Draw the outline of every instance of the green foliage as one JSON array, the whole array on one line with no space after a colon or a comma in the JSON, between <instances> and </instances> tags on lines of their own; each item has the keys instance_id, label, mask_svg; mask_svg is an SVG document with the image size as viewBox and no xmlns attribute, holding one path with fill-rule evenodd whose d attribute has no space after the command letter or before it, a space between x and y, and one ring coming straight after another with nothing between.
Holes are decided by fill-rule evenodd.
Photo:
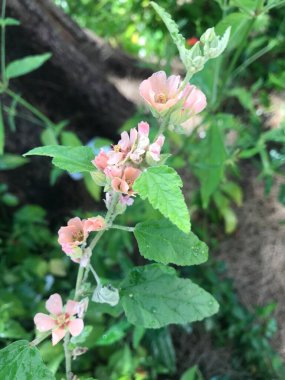
<instances>
[{"instance_id":1,"label":"green foliage","mask_svg":"<svg viewBox=\"0 0 285 380\"><path fill-rule=\"evenodd\" d=\"M51 372L47 368L44 364L40 356L39 352L37 348L30 345L28 341L21 340L11 344L5 348L0 351L0 375L2 379L11 380L38 380L39 378L42 380L53 380L55 379Z\"/></svg>"},{"instance_id":2,"label":"green foliage","mask_svg":"<svg viewBox=\"0 0 285 380\"><path fill-rule=\"evenodd\" d=\"M37 69L43 65L46 61L50 59L51 55L50 53L46 53L44 54L31 56L20 59L9 63L6 69L6 77L7 79L11 79L17 77L27 74Z\"/></svg>"},{"instance_id":3,"label":"green foliage","mask_svg":"<svg viewBox=\"0 0 285 380\"><path fill-rule=\"evenodd\" d=\"M196 174L200 181L201 185L201 194L203 207L206 208L208 205L211 196L218 187L220 182L224 176L225 160L226 162L227 155L224 144L224 140L221 132L219 128L216 124L213 124L208 131L206 138L203 143L200 147L200 153L198 159L198 163L194 169Z\"/></svg>"},{"instance_id":4,"label":"green foliage","mask_svg":"<svg viewBox=\"0 0 285 380\"><path fill-rule=\"evenodd\" d=\"M186 42L183 36L179 32L178 26L172 19L169 13L168 13L160 6L157 3L151 2L151 4L164 22L179 52L180 57L186 69L188 79L197 72L202 70L206 62L210 59L215 58L222 54L228 43L230 35L230 27L225 30L224 34L220 39L215 33L214 28L208 29L201 37L201 41L196 43L191 49L186 49Z\"/></svg>"},{"instance_id":5,"label":"green foliage","mask_svg":"<svg viewBox=\"0 0 285 380\"><path fill-rule=\"evenodd\" d=\"M72 173L79 172L89 172L94 170L94 167L91 162L94 158L94 153L90 147L71 147L55 145L51 145L32 149L27 153L23 156L36 155L53 157L52 163L61 169L66 170Z\"/></svg>"},{"instance_id":6,"label":"green foliage","mask_svg":"<svg viewBox=\"0 0 285 380\"><path fill-rule=\"evenodd\" d=\"M2 102L0 102L0 155L2 155L4 151L5 137L4 123L2 109Z\"/></svg>"},{"instance_id":7,"label":"green foliage","mask_svg":"<svg viewBox=\"0 0 285 380\"><path fill-rule=\"evenodd\" d=\"M20 24L21 23L17 20L13 18L0 18L0 27L13 26L19 26Z\"/></svg>"},{"instance_id":8,"label":"green foliage","mask_svg":"<svg viewBox=\"0 0 285 380\"><path fill-rule=\"evenodd\" d=\"M205 243L201 242L192 232L186 233L183 232L166 219L161 218L157 220L149 220L149 221L137 224L134 233L138 243L141 255L150 260L153 260L164 264L189 265L198 265L208 260L208 249Z\"/></svg>"},{"instance_id":9,"label":"green foliage","mask_svg":"<svg viewBox=\"0 0 285 380\"><path fill-rule=\"evenodd\" d=\"M6 153L8 154L1 155L0 158L0 170L9 170L17 168L29 162L28 159L22 157L18 155L12 154Z\"/></svg>"},{"instance_id":10,"label":"green foliage","mask_svg":"<svg viewBox=\"0 0 285 380\"><path fill-rule=\"evenodd\" d=\"M128 320L135 325L140 325L146 328L158 328L173 323L179 323L183 324L188 322L199 321L216 313L219 308L218 304L212 296L201 288L187 279L178 278L174 269L157 264L152 264L141 267L134 268L127 277L121 284L121 292L122 304Z\"/></svg>"},{"instance_id":11,"label":"green foliage","mask_svg":"<svg viewBox=\"0 0 285 380\"><path fill-rule=\"evenodd\" d=\"M142 199L148 199L152 206L157 209L173 223L179 228L186 233L190 231L190 219L187 207L182 193L179 187L182 187L182 183L181 179L175 170L165 165L161 166L151 167L144 171L135 182L133 188L139 194Z\"/></svg>"}]
</instances>

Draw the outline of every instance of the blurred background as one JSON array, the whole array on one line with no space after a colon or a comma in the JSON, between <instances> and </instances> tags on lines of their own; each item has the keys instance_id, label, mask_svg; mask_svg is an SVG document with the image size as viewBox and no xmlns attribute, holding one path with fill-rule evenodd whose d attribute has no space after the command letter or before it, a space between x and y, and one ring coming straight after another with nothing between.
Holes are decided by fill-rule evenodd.
<instances>
[{"instance_id":1,"label":"blurred background","mask_svg":"<svg viewBox=\"0 0 285 380\"><path fill-rule=\"evenodd\" d=\"M189 47L193 46L207 28L214 27L220 35L231 25L230 43L222 56L207 63L203 71L195 75L191 81L206 93L208 104L206 111L193 121L184 135L168 131L168 148L172 153L169 164L179 171L184 181L184 192L191 214L193 231L210 246L210 260L201 266L179 269L183 276L189 277L213 294L221 305L219 313L203 322L154 330L146 330L131 325L123 318L120 306L90 305L87 316L87 329L77 340L89 350L74 363L74 370L83 379L93 376L100 380L186 380L285 379L285 327L284 323L285 267L285 182L284 175L285 151L285 0L162 0L157 3L164 7L176 21ZM17 339L34 339L33 315L44 308L44 303L51 293L59 292L67 297L75 284L74 264L62 253L57 241L57 231L71 216L88 217L105 211L100 189L95 185L89 175L70 175L52 166L49 159L34 157L28 160L21 155L36 146L58 144L75 146L88 144L98 153L99 149L116 141L120 132L135 127L140 120L148 121L156 134L156 122L144 107L138 92L139 83L158 70L185 75L175 46L164 25L147 0L2 0L2 14L12 20L6 26L2 21L1 62L9 62L33 55L42 57L25 69L26 75L12 73L6 91L1 85L0 150L0 348ZM133 266L144 263L130 234L112 229L100 242L92 259L100 275L115 285ZM59 379L64 371L62 346L52 347L50 342L43 342L40 347L44 360ZM137 199L120 221L131 226L155 213L150 206Z\"/></svg>"}]
</instances>

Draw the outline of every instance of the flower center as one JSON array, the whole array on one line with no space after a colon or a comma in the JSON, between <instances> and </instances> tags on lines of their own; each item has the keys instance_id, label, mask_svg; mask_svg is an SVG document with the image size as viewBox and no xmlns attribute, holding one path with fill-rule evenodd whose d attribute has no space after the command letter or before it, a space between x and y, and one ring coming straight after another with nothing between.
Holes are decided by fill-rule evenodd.
<instances>
[{"instance_id":1,"label":"flower center","mask_svg":"<svg viewBox=\"0 0 285 380\"><path fill-rule=\"evenodd\" d=\"M166 95L164 93L160 93L156 95L155 96L155 100L157 103L164 104L166 103L168 99Z\"/></svg>"},{"instance_id":2,"label":"flower center","mask_svg":"<svg viewBox=\"0 0 285 380\"><path fill-rule=\"evenodd\" d=\"M57 317L56 324L59 326L57 327L63 328L67 327L68 323L70 322L70 318L69 314L65 313L66 314L62 314Z\"/></svg>"},{"instance_id":3,"label":"flower center","mask_svg":"<svg viewBox=\"0 0 285 380\"><path fill-rule=\"evenodd\" d=\"M113 148L114 152L118 153L119 152L121 151L121 148L119 144L118 145L114 145Z\"/></svg>"},{"instance_id":4,"label":"flower center","mask_svg":"<svg viewBox=\"0 0 285 380\"><path fill-rule=\"evenodd\" d=\"M78 241L80 242L84 240L84 236L83 231L80 231L76 233L73 235L73 240L74 242Z\"/></svg>"}]
</instances>

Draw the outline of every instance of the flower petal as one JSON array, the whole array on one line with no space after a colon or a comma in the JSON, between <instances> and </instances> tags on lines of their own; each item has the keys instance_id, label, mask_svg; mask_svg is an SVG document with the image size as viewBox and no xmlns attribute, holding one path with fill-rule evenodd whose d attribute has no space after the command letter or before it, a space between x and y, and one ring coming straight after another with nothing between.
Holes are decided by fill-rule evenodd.
<instances>
[{"instance_id":1,"label":"flower petal","mask_svg":"<svg viewBox=\"0 0 285 380\"><path fill-rule=\"evenodd\" d=\"M56 345L65 335L66 334L66 330L62 328L59 328L55 329L52 333L52 345Z\"/></svg>"},{"instance_id":2,"label":"flower petal","mask_svg":"<svg viewBox=\"0 0 285 380\"><path fill-rule=\"evenodd\" d=\"M84 327L84 323L82 319L78 318L71 321L70 322L68 326L68 328L72 336L78 336L82 331Z\"/></svg>"},{"instance_id":3,"label":"flower petal","mask_svg":"<svg viewBox=\"0 0 285 380\"><path fill-rule=\"evenodd\" d=\"M71 316L77 313L77 310L78 302L71 300L69 300L66 305L65 310L67 314L68 312L69 316Z\"/></svg>"},{"instance_id":4,"label":"flower petal","mask_svg":"<svg viewBox=\"0 0 285 380\"><path fill-rule=\"evenodd\" d=\"M53 314L57 315L62 313L62 308L63 308L61 296L57 293L50 296L46 303L46 309L52 314Z\"/></svg>"},{"instance_id":5,"label":"flower petal","mask_svg":"<svg viewBox=\"0 0 285 380\"><path fill-rule=\"evenodd\" d=\"M50 316L43 313L37 313L34 318L34 322L36 326L37 330L38 330L41 332L45 332L51 330L56 324L55 320Z\"/></svg>"}]
</instances>

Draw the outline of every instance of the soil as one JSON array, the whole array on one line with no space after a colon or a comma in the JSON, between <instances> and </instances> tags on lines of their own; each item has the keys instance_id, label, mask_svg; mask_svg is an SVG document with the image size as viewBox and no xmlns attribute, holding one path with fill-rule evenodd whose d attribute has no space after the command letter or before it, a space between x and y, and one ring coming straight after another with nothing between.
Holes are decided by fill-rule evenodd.
<instances>
[{"instance_id":1,"label":"soil","mask_svg":"<svg viewBox=\"0 0 285 380\"><path fill-rule=\"evenodd\" d=\"M284 298L285 294L285 228L284 224L285 218L285 207L278 202L278 195L280 180L276 181L269 196L265 197L263 184L258 178L258 171L251 166L247 165L242 170L241 176L243 180L242 187L244 191L244 201L242 207L236 210L239 222L237 231L226 239L220 242L216 257L225 261L228 268L228 275L232 278L241 302L250 309L256 306L263 306L272 302L276 303L275 316L278 323L278 333L271 343L285 359L285 326L284 322L285 308Z\"/></svg>"}]
</instances>

